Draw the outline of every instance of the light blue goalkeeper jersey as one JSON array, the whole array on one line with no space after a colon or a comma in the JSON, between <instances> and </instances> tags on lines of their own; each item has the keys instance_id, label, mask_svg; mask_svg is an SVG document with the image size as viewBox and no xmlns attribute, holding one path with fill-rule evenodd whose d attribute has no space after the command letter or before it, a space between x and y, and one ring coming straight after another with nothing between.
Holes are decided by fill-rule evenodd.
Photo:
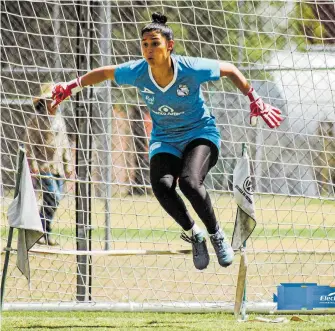
<instances>
[{"instance_id":1,"label":"light blue goalkeeper jersey","mask_svg":"<svg viewBox=\"0 0 335 331\"><path fill-rule=\"evenodd\" d=\"M204 137L208 134L212 141L219 147L220 142L219 133L216 127L215 118L210 112L204 101L203 95L200 86L204 82L212 80L218 80L220 76L219 61L207 59L171 55L174 67L174 76L169 85L164 88L160 87L155 81L152 74L151 69L145 59L125 63L117 67L115 71L115 82L120 85L125 84L132 85L137 87L143 99L149 108L153 124L151 136L151 141L156 142L177 143L181 141L189 141L197 137Z\"/></svg>"}]
</instances>

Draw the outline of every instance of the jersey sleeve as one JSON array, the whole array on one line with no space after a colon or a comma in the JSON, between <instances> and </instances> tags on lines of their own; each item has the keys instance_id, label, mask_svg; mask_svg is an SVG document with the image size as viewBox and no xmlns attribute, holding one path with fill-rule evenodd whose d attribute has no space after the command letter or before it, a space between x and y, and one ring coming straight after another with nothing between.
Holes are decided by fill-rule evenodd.
<instances>
[{"instance_id":1,"label":"jersey sleeve","mask_svg":"<svg viewBox=\"0 0 335 331\"><path fill-rule=\"evenodd\" d=\"M207 81L214 81L219 79L220 77L220 67L219 62L220 61L216 60L201 58L192 58L192 66L194 70L194 73L195 77L199 84L203 83Z\"/></svg>"},{"instance_id":2,"label":"jersey sleeve","mask_svg":"<svg viewBox=\"0 0 335 331\"><path fill-rule=\"evenodd\" d=\"M122 85L124 84L136 86L136 80L139 74L138 65L137 66L137 61L131 61L127 62L117 66L114 73L114 79L117 84Z\"/></svg>"}]
</instances>

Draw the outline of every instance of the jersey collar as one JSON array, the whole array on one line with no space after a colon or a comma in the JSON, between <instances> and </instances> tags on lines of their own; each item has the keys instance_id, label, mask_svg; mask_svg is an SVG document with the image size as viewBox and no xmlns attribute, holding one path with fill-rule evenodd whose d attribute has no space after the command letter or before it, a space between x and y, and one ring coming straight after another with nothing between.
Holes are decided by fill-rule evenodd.
<instances>
[{"instance_id":1,"label":"jersey collar","mask_svg":"<svg viewBox=\"0 0 335 331\"><path fill-rule=\"evenodd\" d=\"M169 89L175 82L177 78L177 74L178 70L177 63L175 62L177 62L173 56L171 56L172 62L173 60L174 70L174 76L170 83L165 87L163 88L157 84L157 83L154 78L152 74L151 68L148 64L148 73L150 78L152 82L160 91L164 93L169 90Z\"/></svg>"}]
</instances>

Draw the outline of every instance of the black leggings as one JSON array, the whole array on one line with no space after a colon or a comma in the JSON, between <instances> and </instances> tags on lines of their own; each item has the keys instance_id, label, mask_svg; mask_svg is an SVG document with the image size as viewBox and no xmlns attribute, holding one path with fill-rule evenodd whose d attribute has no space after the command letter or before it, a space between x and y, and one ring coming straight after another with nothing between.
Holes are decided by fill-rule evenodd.
<instances>
[{"instance_id":1,"label":"black leggings","mask_svg":"<svg viewBox=\"0 0 335 331\"><path fill-rule=\"evenodd\" d=\"M216 146L208 140L204 139L196 139L187 146L181 159L169 153L160 153L153 156L150 162L150 178L153 191L160 204L171 217L186 231L191 229L194 225L194 221L187 210L183 201L176 191L177 178L179 178L179 188L191 203L194 209L207 228L208 233L214 234L219 228L209 196L203 184L205 178L211 167L217 163L218 153Z\"/></svg>"}]
</instances>

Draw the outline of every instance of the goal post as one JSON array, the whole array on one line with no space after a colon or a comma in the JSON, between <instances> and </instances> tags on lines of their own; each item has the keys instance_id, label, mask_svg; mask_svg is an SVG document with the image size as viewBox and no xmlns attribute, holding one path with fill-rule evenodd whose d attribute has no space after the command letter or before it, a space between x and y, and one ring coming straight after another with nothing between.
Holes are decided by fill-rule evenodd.
<instances>
[{"instance_id":1,"label":"goal post","mask_svg":"<svg viewBox=\"0 0 335 331\"><path fill-rule=\"evenodd\" d=\"M155 10L167 15L169 24L174 31L176 54L216 59L233 63L240 69L265 101L281 109L285 118L279 129L271 130L261 123L255 128L249 126L249 103L227 78L201 85L208 106L216 118L222 141L219 161L207 176L205 183L213 202L217 218L230 239L233 232L236 208L232 193L232 176L243 142L249 146L249 151L256 209L257 226L247 244L248 264L247 287L247 311L273 311L276 305L272 301L277 286L284 282L314 283L328 285L334 282L335 250L335 123L334 101L335 77L334 29L335 9L332 1L319 3L314 1L294 0L235 1L175 0L168 1L134 0L67 1L53 0L16 1L2 0L1 5L1 190L1 249L5 248L8 235L7 210L14 196L16 155L33 118L39 117L52 122L52 132L57 132L64 121L71 149L71 164L77 170L64 184L60 202L52 224L52 235L60 245L51 247L36 245L30 253L31 289L15 267L16 254L11 254L6 283L5 309L89 309L136 311L233 311L240 256L229 268L219 267L213 249L209 247L211 261L207 269L200 272L194 268L189 245L180 239L180 228L161 208L150 188L148 151L151 123L147 108L134 87L118 85L110 81L85 88L81 93L61 104L60 113L53 118L35 112L32 100L40 95L43 85L52 82L68 81L95 68L141 58L140 32ZM38 177L33 175L39 206L43 204L43 188ZM58 141L57 150L65 148L64 141ZM16 249L17 237L14 231L12 248ZM40 148L48 145L48 141L41 141ZM185 198L193 217L198 219Z\"/></svg>"}]
</instances>

